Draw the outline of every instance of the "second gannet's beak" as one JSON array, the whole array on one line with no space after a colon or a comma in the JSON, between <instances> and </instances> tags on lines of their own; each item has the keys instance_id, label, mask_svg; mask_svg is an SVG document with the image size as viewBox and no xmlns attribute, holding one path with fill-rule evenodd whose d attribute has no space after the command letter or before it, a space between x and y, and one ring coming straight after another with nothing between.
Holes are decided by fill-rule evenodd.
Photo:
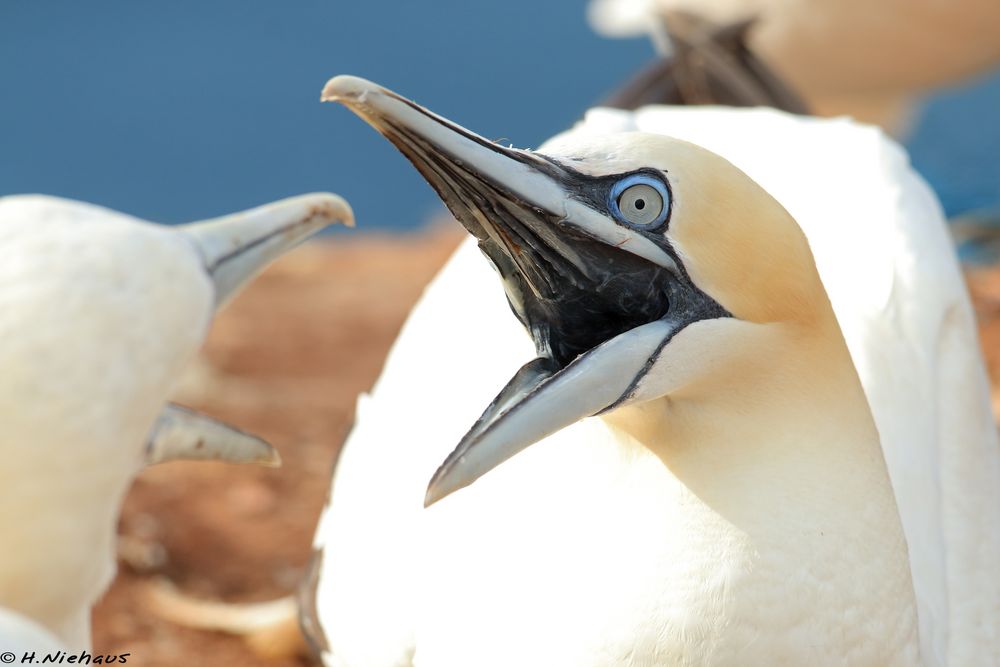
<instances>
[{"instance_id":1,"label":"second gannet's beak","mask_svg":"<svg viewBox=\"0 0 1000 667\"><path fill-rule=\"evenodd\" d=\"M354 225L353 213L346 201L337 195L324 193L297 196L241 212L210 220L182 225L178 229L193 240L202 256L205 268L214 282L217 306L223 305L245 283L274 259L324 227L337 222L350 226Z\"/></svg>"},{"instance_id":2,"label":"second gannet's beak","mask_svg":"<svg viewBox=\"0 0 1000 667\"><path fill-rule=\"evenodd\" d=\"M145 460L147 465L180 460L217 460L235 463L254 463L271 467L280 466L281 461L277 451L266 441L201 413L175 404L168 404L159 417L147 441Z\"/></svg>"},{"instance_id":3,"label":"second gannet's beak","mask_svg":"<svg viewBox=\"0 0 1000 667\"><path fill-rule=\"evenodd\" d=\"M480 247L500 274L511 308L533 338L539 356L518 371L435 474L424 499L427 506L465 486L526 447L579 420L643 398L643 383L660 352L675 333L696 320L726 316L726 311L692 283L663 234L670 211L669 187L660 171L642 167L623 173L583 173L573 161L495 144L374 83L342 75L328 82L322 99L345 104L393 143L431 184L461 224L478 239ZM649 199L650 224L643 228L622 221L619 206L621 188L633 187L640 180L660 200L657 206Z\"/></svg>"},{"instance_id":4,"label":"second gannet's beak","mask_svg":"<svg viewBox=\"0 0 1000 667\"><path fill-rule=\"evenodd\" d=\"M336 194L318 193L298 196L211 220L179 226L175 229L194 244L214 287L216 309L221 307L247 282L273 260L327 225L337 222L354 226L353 212L347 202ZM280 458L272 446L261 439L191 410L169 404L160 415L147 441L146 464L168 461L210 459L241 463L256 463L272 466L280 465Z\"/></svg>"}]
</instances>

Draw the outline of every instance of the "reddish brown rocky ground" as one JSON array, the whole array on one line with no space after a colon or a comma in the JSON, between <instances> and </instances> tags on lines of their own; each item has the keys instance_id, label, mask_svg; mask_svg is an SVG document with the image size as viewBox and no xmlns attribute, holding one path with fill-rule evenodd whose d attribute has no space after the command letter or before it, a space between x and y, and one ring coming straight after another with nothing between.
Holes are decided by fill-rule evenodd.
<instances>
[{"instance_id":1,"label":"reddish brown rocky ground","mask_svg":"<svg viewBox=\"0 0 1000 667\"><path fill-rule=\"evenodd\" d=\"M226 635L180 628L149 612L143 593L152 574L166 575L188 593L206 598L236 601L269 600L291 592L308 560L314 526L325 498L331 467L351 421L356 394L370 387L399 328L423 287L459 241L457 233L437 229L409 238L342 237L305 246L274 265L218 317L202 354L178 390L178 400L266 437L279 447L285 464L278 470L204 463L173 463L147 470L138 478L125 504L120 531L129 543L138 545L139 558L166 555L161 565L152 557L141 573L124 562L117 580L94 614L95 651L110 653L131 652L130 663L150 667L185 665L233 665L283 667L315 664L306 657L265 661L250 651L242 641ZM993 378L1000 377L1000 270L970 275Z\"/></svg>"}]
</instances>

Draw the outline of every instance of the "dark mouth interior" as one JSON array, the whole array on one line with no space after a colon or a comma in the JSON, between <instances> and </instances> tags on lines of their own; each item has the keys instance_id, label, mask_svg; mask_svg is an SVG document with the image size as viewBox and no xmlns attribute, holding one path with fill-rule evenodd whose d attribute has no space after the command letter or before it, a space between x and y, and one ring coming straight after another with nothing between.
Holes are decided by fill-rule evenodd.
<instances>
[{"instance_id":1,"label":"dark mouth interior","mask_svg":"<svg viewBox=\"0 0 1000 667\"><path fill-rule=\"evenodd\" d=\"M669 293L671 273L631 254L585 237L573 238L574 234L564 234L562 241L581 257L588 269L584 275L565 269L569 261L545 262L533 243L524 254L533 255L528 261L537 270L525 273L510 259L506 249L489 242L480 242L481 247L500 270L512 309L531 334L539 356L551 358L561 369L581 354L622 333L666 316L670 306ZM545 273L543 281L535 280L535 273Z\"/></svg>"},{"instance_id":2,"label":"dark mouth interior","mask_svg":"<svg viewBox=\"0 0 1000 667\"><path fill-rule=\"evenodd\" d=\"M565 224L548 212L534 207L441 154L435 147L404 127L386 120L382 133L402 152L435 190L458 221L479 240L480 247L500 272L512 310L533 337L539 357L550 358L562 369L581 354L622 333L664 317L669 309L672 274L667 270L633 254L598 241ZM532 167L543 171L553 167L543 160L532 160ZM511 158L531 160L530 153L516 153Z\"/></svg>"}]
</instances>

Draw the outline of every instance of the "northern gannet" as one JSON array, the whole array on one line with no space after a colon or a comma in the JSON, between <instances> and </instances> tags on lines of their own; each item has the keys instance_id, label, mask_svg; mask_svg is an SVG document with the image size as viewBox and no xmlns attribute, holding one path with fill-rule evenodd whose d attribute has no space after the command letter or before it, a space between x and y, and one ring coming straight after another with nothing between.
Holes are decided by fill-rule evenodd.
<instances>
[{"instance_id":1,"label":"northern gannet","mask_svg":"<svg viewBox=\"0 0 1000 667\"><path fill-rule=\"evenodd\" d=\"M673 14L690 12L722 25L757 18L748 40L751 48L808 102L812 110L822 115L848 114L868 122L876 122L888 128L898 128L905 123L911 101L926 92L987 71L1000 61L1000 4L989 0L967 0L945 3L934 0L841 0L833 3L814 0L590 0L587 17L597 31L608 36L634 36L647 33L660 40L663 23Z\"/></svg>"},{"instance_id":2,"label":"northern gannet","mask_svg":"<svg viewBox=\"0 0 1000 667\"><path fill-rule=\"evenodd\" d=\"M359 399L356 422L334 474L330 500L318 527L303 620L328 666L425 665L993 665L999 656L1000 455L971 308L937 202L897 146L878 131L846 121L803 118L769 110L652 107L633 113L594 109L581 125L532 152L500 147L375 84L347 76L329 82L323 96L347 105L396 145L430 182L488 256L505 290L467 242L438 276L406 324L371 397Z\"/></svg>"},{"instance_id":3,"label":"northern gannet","mask_svg":"<svg viewBox=\"0 0 1000 667\"><path fill-rule=\"evenodd\" d=\"M40 625L72 651L90 646L90 609L115 574L116 527L120 505L134 475L146 464L214 450L215 456L269 461L268 445L174 406L165 408L167 395L181 370L200 346L215 310L270 261L317 230L336 221L353 223L348 203L335 195L312 193L217 219L175 227L158 226L94 205L44 196L11 196L0 198L0 447L0 530L5 544L0 559L0 606L7 618L2 631L17 626L17 619Z\"/></svg>"},{"instance_id":4,"label":"northern gannet","mask_svg":"<svg viewBox=\"0 0 1000 667\"><path fill-rule=\"evenodd\" d=\"M661 58L644 68L606 98L599 106L630 110L649 105L716 105L738 107L771 107L799 114L808 114L807 105L748 46L748 34L754 23L750 20L722 26L713 24L694 14L672 14L669 21L664 21L662 39L669 41L669 51Z\"/></svg>"}]
</instances>

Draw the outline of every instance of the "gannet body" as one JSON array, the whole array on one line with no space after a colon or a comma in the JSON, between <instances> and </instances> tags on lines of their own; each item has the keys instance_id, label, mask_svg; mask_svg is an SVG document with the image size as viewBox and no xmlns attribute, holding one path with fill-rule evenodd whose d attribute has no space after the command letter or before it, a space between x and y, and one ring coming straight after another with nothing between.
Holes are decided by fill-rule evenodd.
<instances>
[{"instance_id":1,"label":"gannet body","mask_svg":"<svg viewBox=\"0 0 1000 667\"><path fill-rule=\"evenodd\" d=\"M1000 585L996 577L1000 551L1000 446L989 400L989 384L979 349L974 314L939 203L925 182L911 169L905 151L876 129L848 121L799 118L765 110L737 112L738 122L729 110L652 107L633 113L594 109L574 132L591 133L636 130L667 133L693 141L730 159L781 202L805 232L876 421L909 547L919 607L927 664L975 664L989 646L1000 661ZM845 179L844 164L850 164L850 198L821 201L823 185ZM768 153L766 147L773 137L782 137L779 152Z\"/></svg>"},{"instance_id":2,"label":"gannet body","mask_svg":"<svg viewBox=\"0 0 1000 667\"><path fill-rule=\"evenodd\" d=\"M42 626L72 651L90 647L90 608L110 582L115 570L116 526L120 505L134 475L148 462L182 457L192 428L205 428L205 423L172 407L153 429L175 379L202 342L214 310L269 261L320 228L336 220L351 222L351 210L339 196L318 194L298 197L219 219L171 228L152 224L97 206L44 196L0 197L0 453L0 529L5 546L0 557L0 607ZM224 443L223 456L244 445L218 423L204 434L208 450ZM257 440L245 458L270 460L267 445Z\"/></svg>"},{"instance_id":3,"label":"gannet body","mask_svg":"<svg viewBox=\"0 0 1000 667\"><path fill-rule=\"evenodd\" d=\"M680 12L690 12L722 25L756 18L748 45L759 56L808 101L813 111L826 115L846 114L891 128L905 121L909 104L919 95L989 70L1000 60L1000 6L989 0L965 0L959 3L942 3L931 0L899 0L820 2L813 0L592 0L588 10L590 22L600 33L610 36L660 35L664 17Z\"/></svg>"},{"instance_id":4,"label":"gannet body","mask_svg":"<svg viewBox=\"0 0 1000 667\"><path fill-rule=\"evenodd\" d=\"M359 399L356 423L335 472L329 504L319 524L305 622L328 665L767 665L782 664L905 665L988 664L1000 654L997 583L1000 459L969 302L935 200L898 147L876 130L845 121L808 119L766 110L648 108L635 113L600 110L532 154L493 145L369 83L340 77L326 89L393 141L432 183L498 268L492 271L469 240L446 265L410 316L371 396ZM543 346L547 320L568 341L560 316L540 319L535 300L547 290L540 257L597 271L532 218L549 212L554 230L624 248L690 281L726 313L679 297L687 307L619 334L551 367L560 338ZM590 199L573 188L624 172L646 178L648 163L666 170L672 233L688 238L663 247L633 224L602 225L591 213L618 200ZM751 186L716 157L705 170L685 143L630 133L636 130L688 139L722 155L760 184ZM541 364L525 365L481 416L482 407L534 353L511 309L533 330ZM791 217L765 241L754 215L783 208ZM805 313L816 338L777 333ZM800 225L813 254L795 239ZM584 331L595 323L581 317L573 326Z\"/></svg>"},{"instance_id":5,"label":"gannet body","mask_svg":"<svg viewBox=\"0 0 1000 667\"><path fill-rule=\"evenodd\" d=\"M0 640L5 650L15 655L16 660L20 661L26 654L34 653L37 660L41 661L49 654L56 654L60 651L66 651L65 646L47 629L31 619L11 610L0 607Z\"/></svg>"}]
</instances>

